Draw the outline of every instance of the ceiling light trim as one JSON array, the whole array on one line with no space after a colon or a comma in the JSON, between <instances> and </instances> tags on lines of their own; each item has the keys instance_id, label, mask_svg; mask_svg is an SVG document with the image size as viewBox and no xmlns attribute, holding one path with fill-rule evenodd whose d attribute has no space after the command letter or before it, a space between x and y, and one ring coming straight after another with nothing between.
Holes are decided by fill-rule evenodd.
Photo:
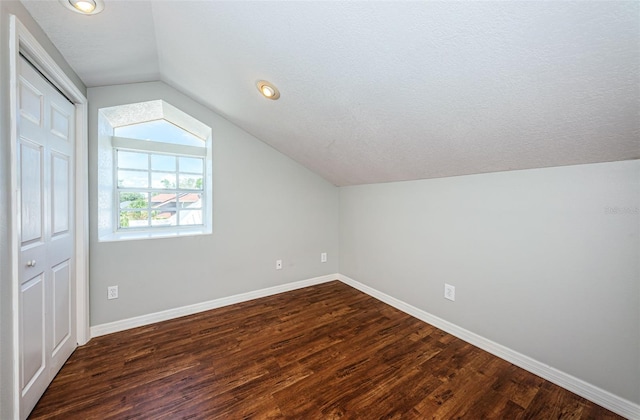
<instances>
[{"instance_id":1,"label":"ceiling light trim","mask_svg":"<svg viewBox=\"0 0 640 420\"><path fill-rule=\"evenodd\" d=\"M81 0L83 1L75 0L59 0L59 3L63 5L67 9L79 14L86 15L94 15L99 13L104 10L104 0ZM95 7L91 10L83 11L82 7L78 7L78 3L92 3Z\"/></svg>"},{"instance_id":2,"label":"ceiling light trim","mask_svg":"<svg viewBox=\"0 0 640 420\"><path fill-rule=\"evenodd\" d=\"M265 98L272 100L276 100L280 98L280 93L278 89L271 83L262 79L255 83L258 90Z\"/></svg>"}]
</instances>

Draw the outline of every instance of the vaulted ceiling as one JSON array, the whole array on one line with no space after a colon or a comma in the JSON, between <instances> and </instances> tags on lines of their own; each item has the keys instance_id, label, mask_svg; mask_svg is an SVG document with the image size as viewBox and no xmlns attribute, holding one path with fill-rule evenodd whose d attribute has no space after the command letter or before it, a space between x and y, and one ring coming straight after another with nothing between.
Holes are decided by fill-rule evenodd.
<instances>
[{"instance_id":1,"label":"vaulted ceiling","mask_svg":"<svg viewBox=\"0 0 640 420\"><path fill-rule=\"evenodd\" d=\"M136 1L106 0L103 13L87 17L66 10L58 1L21 1L88 87L146 81L161 80L201 102L265 142L339 186L640 158L640 3L636 1L570 2L493 2L303 1ZM270 80L282 93L276 102L261 97L254 84L261 79Z\"/></svg>"}]
</instances>

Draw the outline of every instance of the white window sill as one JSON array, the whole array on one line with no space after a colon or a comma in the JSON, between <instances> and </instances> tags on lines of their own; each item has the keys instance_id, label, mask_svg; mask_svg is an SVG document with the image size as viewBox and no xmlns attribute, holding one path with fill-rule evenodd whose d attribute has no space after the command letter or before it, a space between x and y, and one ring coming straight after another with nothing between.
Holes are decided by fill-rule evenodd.
<instances>
[{"instance_id":1,"label":"white window sill","mask_svg":"<svg viewBox=\"0 0 640 420\"><path fill-rule=\"evenodd\" d=\"M121 241L136 240L153 239L170 238L190 236L203 235L211 234L212 232L210 228L204 227L200 227L196 228L190 228L167 231L164 230L160 231L141 231L115 232L110 234L99 236L98 241L101 242L110 242Z\"/></svg>"}]
</instances>

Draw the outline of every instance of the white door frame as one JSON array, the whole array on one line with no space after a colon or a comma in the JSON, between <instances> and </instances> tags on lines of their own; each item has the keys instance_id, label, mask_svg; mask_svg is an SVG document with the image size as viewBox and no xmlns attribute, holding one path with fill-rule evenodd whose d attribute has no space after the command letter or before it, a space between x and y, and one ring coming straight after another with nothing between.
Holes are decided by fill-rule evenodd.
<instances>
[{"instance_id":1,"label":"white door frame","mask_svg":"<svg viewBox=\"0 0 640 420\"><path fill-rule=\"evenodd\" d=\"M10 149L11 221L10 225L11 237L11 263L12 280L11 285L13 324L13 362L14 416L18 419L20 406L19 337L19 289L17 281L19 265L18 226L17 174L18 108L18 70L19 54L23 53L48 79L74 103L76 120L75 165L75 220L75 267L74 271L76 286L76 335L79 346L85 344L90 340L89 317L88 257L89 253L88 226L88 100L15 15L10 18L10 46L9 51L10 75Z\"/></svg>"}]
</instances>

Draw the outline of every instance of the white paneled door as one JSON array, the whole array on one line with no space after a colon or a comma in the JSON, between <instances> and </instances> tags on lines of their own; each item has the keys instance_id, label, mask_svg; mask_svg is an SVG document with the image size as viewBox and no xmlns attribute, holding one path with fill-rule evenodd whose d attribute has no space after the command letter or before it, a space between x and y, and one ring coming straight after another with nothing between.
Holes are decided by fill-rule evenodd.
<instances>
[{"instance_id":1,"label":"white paneled door","mask_svg":"<svg viewBox=\"0 0 640 420\"><path fill-rule=\"evenodd\" d=\"M74 231L74 171L75 107L46 80L28 61L21 57L18 66L18 138L17 151L19 219L19 345L21 417L26 418L61 367L77 346L75 330Z\"/></svg>"}]
</instances>

